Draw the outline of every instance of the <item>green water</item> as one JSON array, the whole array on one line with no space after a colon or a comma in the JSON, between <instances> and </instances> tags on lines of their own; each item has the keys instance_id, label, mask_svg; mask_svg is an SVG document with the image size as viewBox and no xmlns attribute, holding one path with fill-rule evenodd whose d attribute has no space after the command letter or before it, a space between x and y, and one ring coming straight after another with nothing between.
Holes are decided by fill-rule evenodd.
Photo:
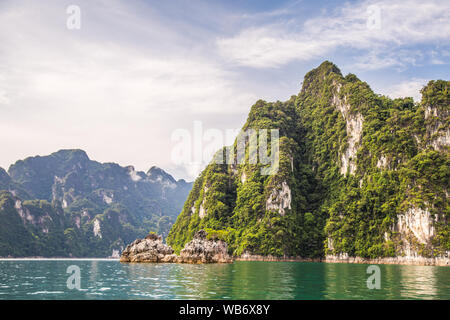
<instances>
[{"instance_id":1,"label":"green water","mask_svg":"<svg viewBox=\"0 0 450 320\"><path fill-rule=\"evenodd\" d=\"M124 264L111 260L0 260L0 299L450 299L450 267L384 265L380 265L380 289L367 289L368 265L321 263L275 262L236 262L232 264L197 265L175 264ZM67 280L70 275L66 271L71 264L79 267L81 290L67 288Z\"/></svg>"}]
</instances>

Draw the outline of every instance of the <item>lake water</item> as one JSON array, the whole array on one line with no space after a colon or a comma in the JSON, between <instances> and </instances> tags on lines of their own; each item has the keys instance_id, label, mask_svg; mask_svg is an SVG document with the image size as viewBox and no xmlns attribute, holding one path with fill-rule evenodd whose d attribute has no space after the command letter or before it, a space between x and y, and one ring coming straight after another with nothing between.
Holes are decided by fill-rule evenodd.
<instances>
[{"instance_id":1,"label":"lake water","mask_svg":"<svg viewBox=\"0 0 450 320\"><path fill-rule=\"evenodd\" d=\"M178 264L123 264L113 260L0 260L0 299L450 299L450 267L380 265L380 289L367 289L367 278L371 275L366 272L369 265L351 264L283 262L235 262L231 264L198 265ZM72 264L80 269L80 290L67 288L67 279L72 275L66 271Z\"/></svg>"}]
</instances>

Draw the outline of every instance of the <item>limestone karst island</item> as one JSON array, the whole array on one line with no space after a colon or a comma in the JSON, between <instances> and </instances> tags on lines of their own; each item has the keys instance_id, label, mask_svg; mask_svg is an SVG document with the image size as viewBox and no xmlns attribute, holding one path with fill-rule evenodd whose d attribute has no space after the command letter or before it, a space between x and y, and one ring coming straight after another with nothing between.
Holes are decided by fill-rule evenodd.
<instances>
[{"instance_id":1,"label":"limestone karst island","mask_svg":"<svg viewBox=\"0 0 450 320\"><path fill-rule=\"evenodd\" d=\"M448 189L450 178L450 165L449 148L450 82L441 80L431 81L421 90L422 100L417 104L410 98L393 100L375 93L354 74L342 75L338 67L326 60L318 67L307 73L300 92L284 102L257 101L252 107L242 131L250 129L275 128L280 130L279 169L275 175L261 175L261 164L216 164L213 160L196 180L179 216L169 232L166 244L153 236L134 242L123 251L121 261L140 262L228 262L232 259L249 260L314 261L433 265L449 265L450 247Z\"/></svg>"},{"instance_id":2,"label":"limestone karst island","mask_svg":"<svg viewBox=\"0 0 450 320\"><path fill-rule=\"evenodd\" d=\"M96 308L103 318L107 309L116 315L138 310L118 305L124 300L159 300L140 304L144 315L162 314L168 319L208 319L231 318L288 319L305 314L310 300L340 300L318 309L317 302L311 303L311 313L334 317L351 300L365 300L364 317L370 309L370 300L450 300L450 1L438 0L309 0L217 0L213 1L101 0L53 1L0 0L0 303L5 300L109 300L112 305ZM417 314L412 303L406 308L393 308L402 319ZM21 308L7 301L13 314L23 310L51 314L34 308ZM69 308L84 314L87 308Z\"/></svg>"},{"instance_id":3,"label":"limestone karst island","mask_svg":"<svg viewBox=\"0 0 450 320\"><path fill-rule=\"evenodd\" d=\"M182 180L177 181L162 169L153 167L146 173L112 163L104 164L91 160L83 150L62 150L45 157L32 157L18 161L6 171L0 170L0 213L2 217L0 255L7 257L35 256L52 257L119 257L122 262L166 262L199 263L228 262L235 260L259 260L393 263L398 264L449 265L450 247L448 189L450 178L449 81L439 80L431 81L421 90L422 100L416 104L411 98L391 99L377 94L354 74L342 75L338 67L326 61L305 75L300 92L284 102L257 101L251 108L242 130L257 129L279 129L279 168L275 174L263 175L261 169L268 165L244 163L218 164L212 161L192 184Z\"/></svg>"}]
</instances>

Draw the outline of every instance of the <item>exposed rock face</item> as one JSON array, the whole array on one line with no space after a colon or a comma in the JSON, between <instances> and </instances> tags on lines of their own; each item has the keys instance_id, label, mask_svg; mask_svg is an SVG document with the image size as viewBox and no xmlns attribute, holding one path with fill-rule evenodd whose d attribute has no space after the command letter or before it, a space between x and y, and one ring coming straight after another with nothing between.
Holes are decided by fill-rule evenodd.
<instances>
[{"instance_id":1,"label":"exposed rock face","mask_svg":"<svg viewBox=\"0 0 450 320\"><path fill-rule=\"evenodd\" d=\"M200 206L199 211L199 215L200 219L203 219L207 214L207 210L205 208L206 201L206 197L208 189L208 187L206 186L204 186L204 191L203 200Z\"/></svg>"},{"instance_id":2,"label":"exposed rock face","mask_svg":"<svg viewBox=\"0 0 450 320\"><path fill-rule=\"evenodd\" d=\"M346 121L346 129L348 140L347 139L348 146L344 152L341 156L341 166L340 170L341 174L346 174L348 171L350 174L354 174L356 170L356 157L357 151L359 147L362 134L363 122L363 116L359 113L351 113L351 107L349 103L347 103L346 98L342 99L339 98L338 95L333 95L333 103L336 107L341 113L343 117ZM339 93L340 89L340 85L338 85L337 90Z\"/></svg>"},{"instance_id":3,"label":"exposed rock face","mask_svg":"<svg viewBox=\"0 0 450 320\"><path fill-rule=\"evenodd\" d=\"M115 259L120 258L119 251L120 250L114 250L113 248L112 253L110 257Z\"/></svg>"},{"instance_id":4,"label":"exposed rock face","mask_svg":"<svg viewBox=\"0 0 450 320\"><path fill-rule=\"evenodd\" d=\"M22 201L16 199L14 207L24 223L29 222L33 224L34 224L34 217L30 214L29 210L23 209L22 205Z\"/></svg>"},{"instance_id":5,"label":"exposed rock face","mask_svg":"<svg viewBox=\"0 0 450 320\"><path fill-rule=\"evenodd\" d=\"M207 212L205 208L204 209L205 200L205 198L202 202L202 204L200 206L199 211L199 215L200 219L203 219L207 214Z\"/></svg>"},{"instance_id":6,"label":"exposed rock face","mask_svg":"<svg viewBox=\"0 0 450 320\"><path fill-rule=\"evenodd\" d=\"M227 254L228 246L223 240L207 240L207 234L204 230L200 230L195 235L193 240L186 244L185 248L181 251L180 256L176 255L171 247L163 243L162 236L150 235L143 239L138 239L126 247L121 256L120 262L139 262L174 263L190 263L194 264L209 263L232 263L232 258Z\"/></svg>"},{"instance_id":7,"label":"exposed rock face","mask_svg":"<svg viewBox=\"0 0 450 320\"><path fill-rule=\"evenodd\" d=\"M381 258L369 259L358 257L351 257L346 254L341 254L339 255L327 255L323 261L331 263L349 263L372 264L390 264L413 265L419 265L442 266L450 266L450 260L448 255L429 258L424 257L416 255L414 256L408 256L410 255L402 256Z\"/></svg>"},{"instance_id":8,"label":"exposed rock face","mask_svg":"<svg viewBox=\"0 0 450 320\"><path fill-rule=\"evenodd\" d=\"M401 256L392 257L369 259L360 257L350 256L346 253L341 253L337 255L327 255L324 261L329 262L364 263L371 263L417 265L427 265L450 266L450 252L447 251L442 254L432 257L425 257L420 255L420 249L427 248L432 248L432 241L436 233L434 222L438 221L439 217L433 218L429 210L420 208L415 206L412 206L402 214L398 215L398 219L396 224L391 227L394 232L394 236L399 237L401 245ZM333 240L328 237L328 248L333 250ZM390 240L390 236L386 231L384 237L385 241Z\"/></svg>"},{"instance_id":9,"label":"exposed rock face","mask_svg":"<svg viewBox=\"0 0 450 320\"><path fill-rule=\"evenodd\" d=\"M245 184L245 183L247 179L247 177L245 172L246 171L242 172L241 177L241 183L244 184Z\"/></svg>"},{"instance_id":10,"label":"exposed rock face","mask_svg":"<svg viewBox=\"0 0 450 320\"><path fill-rule=\"evenodd\" d=\"M162 242L162 237L151 234L144 239L138 239L126 247L121 256L120 261L123 262L176 262L176 255L173 254L173 249L167 245Z\"/></svg>"},{"instance_id":11,"label":"exposed rock face","mask_svg":"<svg viewBox=\"0 0 450 320\"><path fill-rule=\"evenodd\" d=\"M438 108L430 106L425 107L425 119L429 121L432 119L431 124L427 125L427 132L431 140L429 144L436 150L443 150L450 145L450 129L445 124L446 119L450 118L450 111L447 109L439 110Z\"/></svg>"},{"instance_id":12,"label":"exposed rock face","mask_svg":"<svg viewBox=\"0 0 450 320\"><path fill-rule=\"evenodd\" d=\"M433 220L428 210L424 210L420 208L412 207L403 214L398 216L397 229L401 234L405 234L412 233L419 242L423 244L429 244L435 232L434 231Z\"/></svg>"},{"instance_id":13,"label":"exposed rock face","mask_svg":"<svg viewBox=\"0 0 450 320\"><path fill-rule=\"evenodd\" d=\"M93 229L94 235L100 238L102 238L101 229L100 223L98 219L96 219L95 221L94 219Z\"/></svg>"},{"instance_id":14,"label":"exposed rock face","mask_svg":"<svg viewBox=\"0 0 450 320\"><path fill-rule=\"evenodd\" d=\"M389 162L386 156L382 155L378 160L376 166L378 167L376 168L384 169L389 168Z\"/></svg>"},{"instance_id":15,"label":"exposed rock face","mask_svg":"<svg viewBox=\"0 0 450 320\"><path fill-rule=\"evenodd\" d=\"M291 191L288 184L284 181L279 188L274 188L268 198L266 202L266 210L277 210L281 216L285 216L285 209L291 209L291 204L292 198Z\"/></svg>"},{"instance_id":16,"label":"exposed rock face","mask_svg":"<svg viewBox=\"0 0 450 320\"><path fill-rule=\"evenodd\" d=\"M199 230L195 235L193 240L186 244L185 248L180 252L180 262L185 263L227 263L232 262L231 257L227 254L228 246L224 241L220 240L213 241L207 239L207 233L203 230Z\"/></svg>"}]
</instances>

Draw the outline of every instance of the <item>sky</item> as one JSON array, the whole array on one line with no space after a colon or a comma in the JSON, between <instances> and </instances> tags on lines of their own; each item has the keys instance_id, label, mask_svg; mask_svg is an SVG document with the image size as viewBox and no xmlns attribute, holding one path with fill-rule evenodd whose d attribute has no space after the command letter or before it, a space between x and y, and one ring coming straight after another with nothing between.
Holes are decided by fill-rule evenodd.
<instances>
[{"instance_id":1,"label":"sky","mask_svg":"<svg viewBox=\"0 0 450 320\"><path fill-rule=\"evenodd\" d=\"M212 1L77 0L65 1L0 0L0 166L6 169L17 160L36 155L46 155L61 149L84 149L93 160L134 166L138 170L146 171L155 164L176 177L192 181L208 161L208 152L231 143L235 132L244 124L251 106L259 99L270 101L284 101L299 92L304 75L325 60L334 62L344 74L353 73L368 83L375 92L395 98L409 96L420 102L420 90L430 79L450 79L450 2L445 0L353 1L240 1L236 0ZM187 141L194 151L181 157L175 150Z\"/></svg>"}]
</instances>

